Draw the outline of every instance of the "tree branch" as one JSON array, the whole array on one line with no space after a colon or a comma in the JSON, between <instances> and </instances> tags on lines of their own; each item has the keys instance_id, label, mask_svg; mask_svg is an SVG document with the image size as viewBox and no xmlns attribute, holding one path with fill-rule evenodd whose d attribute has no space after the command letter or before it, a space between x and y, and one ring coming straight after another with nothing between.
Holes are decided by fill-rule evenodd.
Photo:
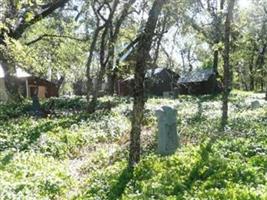
<instances>
[{"instance_id":1,"label":"tree branch","mask_svg":"<svg viewBox=\"0 0 267 200\"><path fill-rule=\"evenodd\" d=\"M18 24L14 30L9 33L9 37L10 36L15 39L17 39L21 37L21 36L27 28L34 24L38 22L42 19L46 17L52 13L57 9L64 6L66 3L70 1L71 0L57 0L50 4L50 6L43 10L39 13L34 16L31 20L27 21L26 22L25 18L21 19L20 23Z\"/></svg>"},{"instance_id":2,"label":"tree branch","mask_svg":"<svg viewBox=\"0 0 267 200\"><path fill-rule=\"evenodd\" d=\"M209 38L209 36L207 32L202 28L204 27L201 27L194 21L195 20L189 17L187 17L188 22L190 23L193 28L194 29L200 33L204 35L203 36L206 38Z\"/></svg>"},{"instance_id":3,"label":"tree branch","mask_svg":"<svg viewBox=\"0 0 267 200\"><path fill-rule=\"evenodd\" d=\"M137 1L135 0L130 0L129 2L125 3L122 11L121 14L116 23L114 32L114 36L117 37L118 34L121 26L126 17L128 16L130 7Z\"/></svg>"},{"instance_id":4,"label":"tree branch","mask_svg":"<svg viewBox=\"0 0 267 200\"><path fill-rule=\"evenodd\" d=\"M28 44L28 46L33 44L45 38L65 38L78 41L83 42L83 41L87 41L89 39L87 38L83 38L85 39L79 38L77 38L72 36L60 35L48 34L44 34L40 36L33 40L26 43L27 46Z\"/></svg>"}]
</instances>

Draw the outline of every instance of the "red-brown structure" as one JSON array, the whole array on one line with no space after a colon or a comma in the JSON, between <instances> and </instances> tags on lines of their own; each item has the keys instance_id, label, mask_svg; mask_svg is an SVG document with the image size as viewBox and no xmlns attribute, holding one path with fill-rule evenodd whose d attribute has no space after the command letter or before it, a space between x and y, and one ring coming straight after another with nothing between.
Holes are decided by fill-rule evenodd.
<instances>
[{"instance_id":1,"label":"red-brown structure","mask_svg":"<svg viewBox=\"0 0 267 200\"><path fill-rule=\"evenodd\" d=\"M38 97L42 99L47 98L53 97L57 97L59 94L59 89L58 84L48 80L34 76L26 72L19 68L17 68L16 71L16 80L18 84L20 93L22 96L30 98L33 96L34 92L38 86ZM0 97L0 101L6 101L7 99L6 89L4 81L4 75L2 71L1 70L1 65L0 68L0 92L1 96Z\"/></svg>"}]
</instances>

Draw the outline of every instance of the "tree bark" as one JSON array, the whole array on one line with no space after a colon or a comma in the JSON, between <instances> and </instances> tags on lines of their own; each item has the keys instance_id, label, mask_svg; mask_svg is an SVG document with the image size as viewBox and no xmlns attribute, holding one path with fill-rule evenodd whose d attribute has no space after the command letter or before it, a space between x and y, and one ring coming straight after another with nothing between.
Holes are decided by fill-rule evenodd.
<instances>
[{"instance_id":1,"label":"tree bark","mask_svg":"<svg viewBox=\"0 0 267 200\"><path fill-rule=\"evenodd\" d=\"M232 68L231 70L230 61L230 42L231 28L231 24L233 16L233 12L235 1L236 0L229 0L229 4L227 10L227 14L225 24L225 28L224 47L224 67L223 65L224 71L224 77L223 81L224 85L222 101L222 110L221 129L223 130L227 124L228 120L228 105L229 97L231 89L231 78L232 80L231 74Z\"/></svg>"},{"instance_id":2,"label":"tree bark","mask_svg":"<svg viewBox=\"0 0 267 200\"><path fill-rule=\"evenodd\" d=\"M254 68L253 70L254 67L253 66L254 54L251 59L251 63L249 65L249 78L250 82L249 80L250 86L250 90L253 91L254 91L254 87L255 89L254 85L255 81L254 83Z\"/></svg>"},{"instance_id":3,"label":"tree bark","mask_svg":"<svg viewBox=\"0 0 267 200\"><path fill-rule=\"evenodd\" d=\"M257 47L256 43L252 40L253 46L251 50L251 56L249 62L249 89L252 91L254 91L255 87L255 76L254 78L255 74L254 74L255 72L254 67L255 53L257 49Z\"/></svg>"},{"instance_id":4,"label":"tree bark","mask_svg":"<svg viewBox=\"0 0 267 200\"><path fill-rule=\"evenodd\" d=\"M17 79L15 75L14 75L16 72L15 66L13 64L9 63L8 62L4 55L1 54L0 57L0 62L2 66L2 68L4 72L4 81L7 94L8 99L6 100L9 102L19 102L23 99L22 98L19 92L19 88L17 83Z\"/></svg>"},{"instance_id":5,"label":"tree bark","mask_svg":"<svg viewBox=\"0 0 267 200\"><path fill-rule=\"evenodd\" d=\"M89 55L87 59L86 66L86 71L87 83L86 81L87 85L87 100L89 103L90 99L90 96L92 92L92 86L93 82L92 84L91 71L91 65L94 52L96 45L97 40L99 33L102 30L98 27L95 31L93 35L92 41L90 46Z\"/></svg>"},{"instance_id":6,"label":"tree bark","mask_svg":"<svg viewBox=\"0 0 267 200\"><path fill-rule=\"evenodd\" d=\"M65 80L65 75L64 75L62 76L61 76L59 80L56 82L57 94L59 95L60 90Z\"/></svg>"},{"instance_id":7,"label":"tree bark","mask_svg":"<svg viewBox=\"0 0 267 200\"><path fill-rule=\"evenodd\" d=\"M219 55L219 51L217 50L215 50L213 56L213 70L216 75L217 78L218 75L218 67Z\"/></svg>"},{"instance_id":8,"label":"tree bark","mask_svg":"<svg viewBox=\"0 0 267 200\"><path fill-rule=\"evenodd\" d=\"M136 62L134 79L135 83L134 88L134 100L132 120L132 127L130 135L130 142L129 163L129 167L133 167L139 162L140 158L140 144L141 126L143 118L144 106L145 102L144 93L144 87L145 69L146 63L149 58L149 51L150 51L154 33L160 13L164 3L167 1L163 0L155 0L151 9L149 15L144 31L141 35L140 41L138 44Z\"/></svg>"},{"instance_id":9,"label":"tree bark","mask_svg":"<svg viewBox=\"0 0 267 200\"><path fill-rule=\"evenodd\" d=\"M111 35L110 33L109 50L108 48L109 53L108 70L109 75L108 78L108 87L107 91L109 95L114 95L116 76L117 78L117 66L113 66L117 64L115 56L115 47L120 31L122 24L125 20L129 13L129 10L132 5L137 1L135 0L130 0L130 1L125 3L122 11L119 18L118 19L115 24L114 31L112 30L110 30Z\"/></svg>"},{"instance_id":10,"label":"tree bark","mask_svg":"<svg viewBox=\"0 0 267 200\"><path fill-rule=\"evenodd\" d=\"M258 57L256 63L256 70L260 70L262 71L264 70L263 67L265 63L265 56L267 48L267 44L263 44L262 48L260 49ZM262 79L264 79L263 74L258 81L260 82L257 82L261 85L260 86L261 91L263 91L263 86L264 88L263 84L264 80Z\"/></svg>"},{"instance_id":11,"label":"tree bark","mask_svg":"<svg viewBox=\"0 0 267 200\"><path fill-rule=\"evenodd\" d=\"M101 88L102 83L104 76L106 72L106 67L108 63L109 59L109 50L106 54L106 48L108 39L108 35L109 31L112 27L112 22L114 15L115 12L119 3L119 0L115 0L112 5L112 8L110 8L110 13L103 26L104 30L101 37L100 52L100 70L99 70L97 78L95 87L93 91L93 96L91 102L89 103L88 110L89 113L93 113L95 111L98 95Z\"/></svg>"},{"instance_id":12,"label":"tree bark","mask_svg":"<svg viewBox=\"0 0 267 200\"><path fill-rule=\"evenodd\" d=\"M105 74L107 61L105 58L105 51L106 39L108 31L108 30L106 27L104 31L102 34L101 40L100 57L100 69L97 76L96 83L95 87L93 91L92 98L91 102L90 102L88 111L91 113L93 113L94 112L96 108L98 95L100 90L101 90L102 82Z\"/></svg>"},{"instance_id":13,"label":"tree bark","mask_svg":"<svg viewBox=\"0 0 267 200\"><path fill-rule=\"evenodd\" d=\"M90 97L93 91L93 83L91 75L91 65L93 57L93 56L96 46L97 41L99 34L104 27L105 26L100 26L100 22L99 13L102 7L100 6L97 10L95 7L95 0L92 5L92 8L94 12L96 19L96 28L93 35L89 50L89 55L87 59L86 66L86 76L87 80L86 85L86 94L87 98L88 106L87 110L90 112L91 108L90 101Z\"/></svg>"},{"instance_id":14,"label":"tree bark","mask_svg":"<svg viewBox=\"0 0 267 200\"><path fill-rule=\"evenodd\" d=\"M106 64L104 56L104 49L103 49L105 45L105 41L104 41L106 37L107 31L106 33L107 28L102 35L101 47L100 54L100 69L97 76L96 81L95 87L93 88L92 97L91 101L90 102L88 107L88 111L89 113L93 113L95 110L97 102L98 95L100 90L101 90L102 81L104 77L105 72ZM89 78L88 80L90 80ZM88 83L89 85L89 82Z\"/></svg>"},{"instance_id":15,"label":"tree bark","mask_svg":"<svg viewBox=\"0 0 267 200\"><path fill-rule=\"evenodd\" d=\"M169 19L167 15L165 16L164 17L164 18L162 22L162 23L161 27L162 26L157 39L155 51L155 55L153 61L153 65L156 65L157 62L159 57L160 48L161 42L163 38L164 34L166 31L167 27L167 23L168 19Z\"/></svg>"},{"instance_id":16,"label":"tree bark","mask_svg":"<svg viewBox=\"0 0 267 200\"><path fill-rule=\"evenodd\" d=\"M117 71L114 67L115 63L114 64L115 60L115 43L117 39L113 38L111 40L111 45L110 43L111 47L109 49L109 55L110 57L108 63L108 72L109 76L108 77L108 85L107 92L109 95L113 95L114 94L114 90L115 86L114 88L116 77Z\"/></svg>"}]
</instances>

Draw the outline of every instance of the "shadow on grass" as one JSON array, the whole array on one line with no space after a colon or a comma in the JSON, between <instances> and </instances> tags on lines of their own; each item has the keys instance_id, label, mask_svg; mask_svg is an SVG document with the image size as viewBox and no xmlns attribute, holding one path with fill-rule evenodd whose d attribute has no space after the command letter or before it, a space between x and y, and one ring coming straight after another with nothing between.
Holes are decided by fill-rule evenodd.
<instances>
[{"instance_id":1,"label":"shadow on grass","mask_svg":"<svg viewBox=\"0 0 267 200\"><path fill-rule=\"evenodd\" d=\"M43 121L43 119L36 119L37 125L30 127L25 127L24 122L20 122L19 127L14 127L12 123L7 121L0 123L0 126L4 127L4 129L9 130L4 134L8 135L12 135L12 137L2 142L0 140L0 151L2 151L13 148L17 149L19 151L23 151L28 150L31 146L33 144L39 139L42 133L46 134L45 133L59 127L66 129L70 128L74 124L84 121L88 120L97 122L102 120L102 116L109 115L109 111L102 110L92 114L84 113L80 113L68 116L55 116L48 119L44 119L48 121Z\"/></svg>"},{"instance_id":2,"label":"shadow on grass","mask_svg":"<svg viewBox=\"0 0 267 200\"><path fill-rule=\"evenodd\" d=\"M191 125L195 125L208 120L206 116L203 115L203 110L202 101L199 99L197 99L197 108L198 106L197 113L195 115L189 118L190 121L189 121Z\"/></svg>"},{"instance_id":3,"label":"shadow on grass","mask_svg":"<svg viewBox=\"0 0 267 200\"><path fill-rule=\"evenodd\" d=\"M109 111L113 108L118 106L118 105L122 102L118 101L118 99L114 99L114 101L110 101L110 100L102 102L100 101L98 101L96 106L96 110L107 110Z\"/></svg>"},{"instance_id":4,"label":"shadow on grass","mask_svg":"<svg viewBox=\"0 0 267 200\"><path fill-rule=\"evenodd\" d=\"M41 110L46 111L48 115L49 114L55 115L53 111L63 111L61 112L69 111L70 113L81 112L85 111L88 105L87 100L81 97L77 97L75 98L51 98L47 100L43 101L41 101ZM0 104L0 120L3 121L9 121L10 119L14 119L18 118L22 116L29 116L34 115L33 112L34 110L32 106L32 101L28 101L24 100L26 101L19 103L6 104L4 103ZM118 97L112 97L112 99L108 100L97 101L96 110L111 110L111 108L115 107L122 103L130 103L130 99Z\"/></svg>"},{"instance_id":5,"label":"shadow on grass","mask_svg":"<svg viewBox=\"0 0 267 200\"><path fill-rule=\"evenodd\" d=\"M200 158L198 162L193 166L192 165L192 169L187 178L183 183L180 183L175 186L173 193L173 195L176 195L178 199L183 196L183 195L186 191L189 192L194 184L196 182L199 180L203 180L207 179L210 175L209 173L203 173L201 172L204 166L209 162L209 158L212 147L216 140L215 138L211 138L208 143L201 147L200 152Z\"/></svg>"},{"instance_id":6,"label":"shadow on grass","mask_svg":"<svg viewBox=\"0 0 267 200\"><path fill-rule=\"evenodd\" d=\"M9 153L3 157L0 161L0 169L1 167L1 166L5 166L9 164L13 158L14 154L15 153Z\"/></svg>"},{"instance_id":7,"label":"shadow on grass","mask_svg":"<svg viewBox=\"0 0 267 200\"><path fill-rule=\"evenodd\" d=\"M64 98L60 97L62 98L50 98L49 100L42 102L42 108L47 109L45 110L56 111L54 110L61 111L79 111L77 112L85 111L87 110L89 105L86 99L82 97L68 98ZM107 99L100 99L103 97L98 97L101 98L97 100L95 109L98 110L108 110L122 103L123 103L127 102L125 98L117 97L111 97Z\"/></svg>"},{"instance_id":8,"label":"shadow on grass","mask_svg":"<svg viewBox=\"0 0 267 200\"><path fill-rule=\"evenodd\" d=\"M22 125L17 129L14 128L14 132L12 131L7 134L12 134L12 138L11 138L7 141L1 143L0 150L1 151L2 151L13 148L17 149L19 151L25 151L29 149L31 145L35 143L40 137L42 133L45 133L52 130L57 127L61 127L65 129L66 129L79 122L82 120L87 118L87 115L85 115L81 114L81 115L70 116L64 119L57 121L53 121L53 119L45 122L39 122L39 124L37 119L37 124L36 126L28 128ZM3 124L1 125L6 127L11 126L7 123ZM12 125L9 129L13 130L12 129Z\"/></svg>"},{"instance_id":9,"label":"shadow on grass","mask_svg":"<svg viewBox=\"0 0 267 200\"><path fill-rule=\"evenodd\" d=\"M116 200L120 199L127 185L133 177L133 168L127 166L121 173L119 177L118 178L117 182L112 186L108 195L108 199L111 200Z\"/></svg>"},{"instance_id":10,"label":"shadow on grass","mask_svg":"<svg viewBox=\"0 0 267 200\"><path fill-rule=\"evenodd\" d=\"M200 102L213 101L220 100L221 98L221 94L210 94L208 95L202 95L196 96L197 98Z\"/></svg>"},{"instance_id":11,"label":"shadow on grass","mask_svg":"<svg viewBox=\"0 0 267 200\"><path fill-rule=\"evenodd\" d=\"M198 108L198 110L196 116L197 118L201 118L202 117L203 109L202 102L199 98L197 102Z\"/></svg>"}]
</instances>

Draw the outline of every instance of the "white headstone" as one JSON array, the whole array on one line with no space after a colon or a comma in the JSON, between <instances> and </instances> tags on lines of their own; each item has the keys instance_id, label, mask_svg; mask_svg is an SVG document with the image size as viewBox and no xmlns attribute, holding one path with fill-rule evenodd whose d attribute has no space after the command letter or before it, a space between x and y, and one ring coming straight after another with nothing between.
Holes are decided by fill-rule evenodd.
<instances>
[{"instance_id":1,"label":"white headstone","mask_svg":"<svg viewBox=\"0 0 267 200\"><path fill-rule=\"evenodd\" d=\"M177 133L177 110L171 107L167 106L164 106L160 109L155 111L158 119L158 153L165 155L171 154L175 152L179 145L179 139Z\"/></svg>"},{"instance_id":2,"label":"white headstone","mask_svg":"<svg viewBox=\"0 0 267 200\"><path fill-rule=\"evenodd\" d=\"M257 101L252 101L251 104L251 108L253 109L257 109L261 107L261 106L260 102L256 100Z\"/></svg>"}]
</instances>

